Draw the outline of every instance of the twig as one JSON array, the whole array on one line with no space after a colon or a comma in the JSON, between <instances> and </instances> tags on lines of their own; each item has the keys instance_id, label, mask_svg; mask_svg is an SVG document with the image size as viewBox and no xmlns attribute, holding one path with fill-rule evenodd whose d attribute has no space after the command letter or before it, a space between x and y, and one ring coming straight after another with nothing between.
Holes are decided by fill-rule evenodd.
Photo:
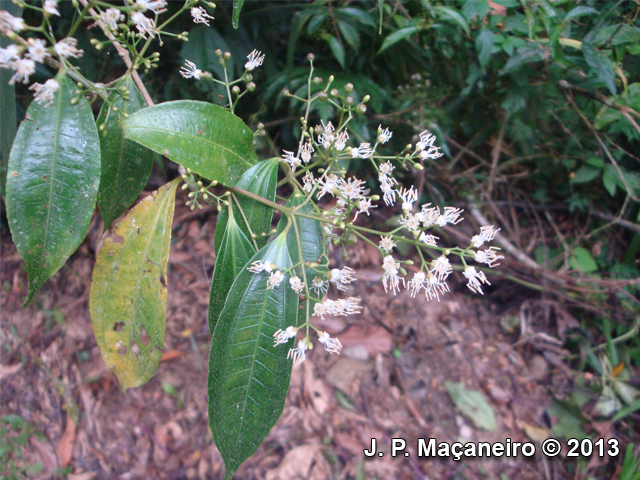
<instances>
[{"instance_id":1,"label":"twig","mask_svg":"<svg viewBox=\"0 0 640 480\"><path fill-rule=\"evenodd\" d=\"M499 132L498 137L494 146L491 153L492 160L490 172L488 182L487 195L491 197L492 192L499 159L501 151L502 143L507 122L508 116L505 114L503 122Z\"/></svg>"},{"instance_id":2,"label":"twig","mask_svg":"<svg viewBox=\"0 0 640 480\"><path fill-rule=\"evenodd\" d=\"M616 109L622 113L631 114L639 119L640 119L640 113L631 108L611 101L600 92L588 90L570 85L566 80L560 80L558 84L561 88L570 90L597 101L605 105L610 108ZM633 122L635 127L640 130L637 124Z\"/></svg>"},{"instance_id":3,"label":"twig","mask_svg":"<svg viewBox=\"0 0 640 480\"><path fill-rule=\"evenodd\" d=\"M101 28L103 32L112 43L118 53L131 73L134 81L144 99L148 106L153 106L154 103L135 69L133 69L133 64L129 56L129 52L123 48L111 32L107 29L97 13L94 9L89 7L88 10L92 17L96 19L96 24ZM82 5L87 9L88 5L87 0L79 0Z\"/></svg>"}]
</instances>

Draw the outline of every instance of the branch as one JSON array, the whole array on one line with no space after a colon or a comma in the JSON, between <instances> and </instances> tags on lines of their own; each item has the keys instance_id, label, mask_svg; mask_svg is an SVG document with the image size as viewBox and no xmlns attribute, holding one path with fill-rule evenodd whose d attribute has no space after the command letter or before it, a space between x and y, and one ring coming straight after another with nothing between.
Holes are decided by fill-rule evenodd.
<instances>
[{"instance_id":1,"label":"branch","mask_svg":"<svg viewBox=\"0 0 640 480\"><path fill-rule=\"evenodd\" d=\"M97 13L94 9L89 7L88 10L92 17L97 18L96 23L102 30L105 35L112 43L118 53L131 73L134 81L148 106L153 106L154 103L139 76L137 71L133 68L133 64L129 56L129 52L124 48L121 45L113 35L110 30L107 29ZM88 7L88 0L79 0L82 5L86 8Z\"/></svg>"}]
</instances>

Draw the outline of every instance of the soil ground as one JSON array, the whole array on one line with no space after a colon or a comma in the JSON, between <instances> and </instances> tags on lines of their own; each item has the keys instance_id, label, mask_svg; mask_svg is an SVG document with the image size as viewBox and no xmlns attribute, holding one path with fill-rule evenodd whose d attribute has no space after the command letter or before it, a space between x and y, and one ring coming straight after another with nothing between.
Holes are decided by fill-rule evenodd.
<instances>
[{"instance_id":1,"label":"soil ground","mask_svg":"<svg viewBox=\"0 0 640 480\"><path fill-rule=\"evenodd\" d=\"M309 352L306 362L294 368L284 413L262 446L239 470L236 479L333 479L360 478L396 479L523 479L558 478L559 460L550 461L540 457L460 461L416 458L417 439L435 437L440 441L529 441L525 432L549 426L545 411L551 403L550 384L557 392L568 380L562 369L552 364L531 341L522 341L523 298L509 305L499 304L489 295L473 296L461 282L439 302L427 302L424 297L411 298L406 290L396 296L385 293L380 280L380 259L375 249L356 248L349 265L357 268L358 288L346 294L365 298L364 314L354 318L330 318L323 323L330 334L339 336L344 348L341 356L331 355L319 348ZM32 435L25 447L25 463L42 463L43 468L33 479L52 478L57 467L67 464L70 480L111 479L223 479L224 466L209 431L207 415L206 371L210 339L207 321L209 282L214 262L212 250L215 221L215 211L191 212L177 202L169 269L169 292L163 361L150 382L123 394L114 375L107 370L94 339L88 307L92 271L100 228L95 219L86 240L58 274L49 280L30 307L20 308L28 288L25 268L6 231L1 241L1 327L0 414L20 414L42 435ZM459 382L481 393L494 410L498 427L493 433L478 428L453 405L444 382ZM389 453L390 438L405 438L410 456L392 458ZM366 461L363 452L375 437L386 455ZM554 336L556 326L529 325Z\"/></svg>"}]
</instances>

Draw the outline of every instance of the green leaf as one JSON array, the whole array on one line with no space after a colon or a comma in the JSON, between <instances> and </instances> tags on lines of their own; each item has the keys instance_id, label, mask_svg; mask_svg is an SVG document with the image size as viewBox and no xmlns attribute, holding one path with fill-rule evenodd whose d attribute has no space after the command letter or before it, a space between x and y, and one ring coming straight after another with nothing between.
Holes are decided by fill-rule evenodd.
<instances>
[{"instance_id":1,"label":"green leaf","mask_svg":"<svg viewBox=\"0 0 640 480\"><path fill-rule=\"evenodd\" d=\"M296 216L295 219L300 237L300 249L302 252L302 261L307 262L317 262L325 252L325 244L322 226L318 220ZM299 253L297 238L295 234L295 228L292 226L287 237L287 241L289 252L294 264L301 261ZM306 196L297 190L290 197L285 207L298 207L304 203ZM313 202L311 200L298 210L302 213L314 214ZM278 225L277 230L278 235L282 233L288 224L288 218L283 216Z\"/></svg>"},{"instance_id":2,"label":"green leaf","mask_svg":"<svg viewBox=\"0 0 640 480\"><path fill-rule=\"evenodd\" d=\"M574 8L568 12L564 19L564 23L565 22L573 18L579 17L584 15L599 14L597 10L589 6L579 5Z\"/></svg>"},{"instance_id":3,"label":"green leaf","mask_svg":"<svg viewBox=\"0 0 640 480\"><path fill-rule=\"evenodd\" d=\"M167 290L167 263L170 245L175 193L181 179L177 178L142 200L114 228L116 238L106 238L100 251L93 271L90 298L90 310L95 337L107 367L116 374L123 390L141 385L151 378L159 363L164 342Z\"/></svg>"},{"instance_id":4,"label":"green leaf","mask_svg":"<svg viewBox=\"0 0 640 480\"><path fill-rule=\"evenodd\" d=\"M574 269L580 270L586 273L590 273L598 270L598 267L590 252L586 249L581 247L577 247L573 249L572 254L569 259L570 266Z\"/></svg>"},{"instance_id":5,"label":"green leaf","mask_svg":"<svg viewBox=\"0 0 640 480\"><path fill-rule=\"evenodd\" d=\"M640 29L631 25L623 24L616 24L600 28L595 32L596 34L592 41L593 44L597 46L614 46L629 43L637 43L640 39Z\"/></svg>"},{"instance_id":6,"label":"green leaf","mask_svg":"<svg viewBox=\"0 0 640 480\"><path fill-rule=\"evenodd\" d=\"M386 37L381 46L377 54L379 54L397 43L407 39L412 35L422 30L422 27L414 26L409 26L397 30Z\"/></svg>"},{"instance_id":7,"label":"green leaf","mask_svg":"<svg viewBox=\"0 0 640 480\"><path fill-rule=\"evenodd\" d=\"M298 296L289 286L290 275L286 274L281 284L272 289L267 289L268 272L251 273L245 265L232 287L214 332L209 360L208 394L209 398L209 421L215 443L225 463L225 478L229 480L241 464L256 451L282 413L290 379L292 364L287 358L288 349L292 346L293 340L274 348L273 334L295 324L298 306ZM258 261L274 263L282 270L292 267L285 237L282 235L254 255L250 262Z\"/></svg>"},{"instance_id":8,"label":"green leaf","mask_svg":"<svg viewBox=\"0 0 640 480\"><path fill-rule=\"evenodd\" d=\"M247 238L251 239L251 232L259 236L255 240L259 248L265 245L267 240L266 236L260 236L260 234L269 232L271 228L271 221L274 209L241 194L236 194L241 211L230 196L228 199L234 211L238 225ZM275 157L259 163L244 173L235 185L268 200L274 201L276 189L279 158ZM217 255L222 241L228 217L228 213L225 208L218 216L214 241L216 255Z\"/></svg>"},{"instance_id":9,"label":"green leaf","mask_svg":"<svg viewBox=\"0 0 640 480\"><path fill-rule=\"evenodd\" d=\"M513 56L511 56L503 68L500 72L501 75L517 70L525 64L541 61L547 56L547 52L541 45L533 43L518 48Z\"/></svg>"},{"instance_id":10,"label":"green leaf","mask_svg":"<svg viewBox=\"0 0 640 480\"><path fill-rule=\"evenodd\" d=\"M598 177L601 174L602 170L601 168L596 168L586 165L579 168L571 179L571 183L576 184L586 183L591 181Z\"/></svg>"},{"instance_id":11,"label":"green leaf","mask_svg":"<svg viewBox=\"0 0 640 480\"><path fill-rule=\"evenodd\" d=\"M476 39L475 44L475 48L479 55L479 61L482 67L486 67L491 59L491 52L493 47L494 41L494 35L491 31L487 29L483 29L480 33Z\"/></svg>"},{"instance_id":12,"label":"green leaf","mask_svg":"<svg viewBox=\"0 0 640 480\"><path fill-rule=\"evenodd\" d=\"M253 134L241 119L222 108L212 104L203 102L185 100L164 103L143 109L125 119L122 123L126 137L141 144L210 180L216 180L224 185L231 186L249 168L257 162L253 144Z\"/></svg>"},{"instance_id":13,"label":"green leaf","mask_svg":"<svg viewBox=\"0 0 640 480\"><path fill-rule=\"evenodd\" d=\"M542 9L546 12L549 17L554 17L556 14L554 8L548 3L544 0L537 0L537 2Z\"/></svg>"},{"instance_id":14,"label":"green leaf","mask_svg":"<svg viewBox=\"0 0 640 480\"><path fill-rule=\"evenodd\" d=\"M357 29L356 30L353 26L346 22L341 20L337 21L338 28L342 36L349 45L357 52L360 47L360 35Z\"/></svg>"},{"instance_id":15,"label":"green leaf","mask_svg":"<svg viewBox=\"0 0 640 480\"><path fill-rule=\"evenodd\" d=\"M244 0L233 0L233 1L232 24L234 29L238 29L239 19L240 13L244 3Z\"/></svg>"},{"instance_id":16,"label":"green leaf","mask_svg":"<svg viewBox=\"0 0 640 480\"><path fill-rule=\"evenodd\" d=\"M297 234L295 229L292 225L287 236L287 245L293 263L296 264L301 261L299 252L302 251L302 261L307 263L314 262L318 262L326 252L326 243L321 223L317 220L296 216ZM318 277L325 281L328 273L328 267L321 265L314 270L305 266L306 281L310 290L313 284L313 280ZM290 197L285 207L297 207L303 204L307 197L297 190ZM314 214L314 205L311 200L299 209L300 213ZM277 231L278 235L284 231L288 224L289 220L287 217L283 216L278 224ZM296 273L298 277L303 278L302 270L300 266L296 268ZM311 312L316 302L312 300L310 302L310 310ZM298 234L300 241L300 245L298 245Z\"/></svg>"},{"instance_id":17,"label":"green leaf","mask_svg":"<svg viewBox=\"0 0 640 480\"><path fill-rule=\"evenodd\" d=\"M216 259L210 294L208 317L210 332L212 336L220 314L224 306L229 290L240 271L247 263L255 253L252 243L241 230L236 222L233 210L229 207L229 215L224 234Z\"/></svg>"},{"instance_id":18,"label":"green leaf","mask_svg":"<svg viewBox=\"0 0 640 480\"><path fill-rule=\"evenodd\" d=\"M480 392L467 389L463 382L454 383L445 381L444 385L456 407L478 427L488 431L495 431L497 426L494 411Z\"/></svg>"},{"instance_id":19,"label":"green leaf","mask_svg":"<svg viewBox=\"0 0 640 480\"><path fill-rule=\"evenodd\" d=\"M607 165L604 170L602 178L603 184L608 193L613 197L616 193L616 189L617 183L616 181L617 175L613 166Z\"/></svg>"},{"instance_id":20,"label":"green leaf","mask_svg":"<svg viewBox=\"0 0 640 480\"><path fill-rule=\"evenodd\" d=\"M569 401L561 401L554 399L551 405L547 410L547 414L551 419L553 424L552 429L553 435L557 437L582 439L587 436L582 427L583 424L587 422L577 406Z\"/></svg>"},{"instance_id":21,"label":"green leaf","mask_svg":"<svg viewBox=\"0 0 640 480\"><path fill-rule=\"evenodd\" d=\"M343 47L339 40L333 35L327 35L326 39L333 54L336 59L340 65L344 69L345 67L345 52Z\"/></svg>"},{"instance_id":22,"label":"green leaf","mask_svg":"<svg viewBox=\"0 0 640 480\"><path fill-rule=\"evenodd\" d=\"M483 19L487 13L489 9L489 5L487 0L466 0L462 6L462 14L469 20L473 20L477 15L481 19Z\"/></svg>"},{"instance_id":23,"label":"green leaf","mask_svg":"<svg viewBox=\"0 0 640 480\"><path fill-rule=\"evenodd\" d=\"M113 112L109 104L105 103L102 108L96 122L98 126L105 125L106 136L100 135L101 157L101 181L97 199L97 203L103 218L105 229L109 228L113 221L125 212L137 198L148 181L153 164L153 152L145 147L124 138L124 133L120 124L122 117L121 112L131 114L147 106L133 79L129 78L122 83L130 91L129 100L125 101L118 92L112 92L109 99L119 112Z\"/></svg>"},{"instance_id":24,"label":"green leaf","mask_svg":"<svg viewBox=\"0 0 640 480\"><path fill-rule=\"evenodd\" d=\"M9 161L6 191L7 215L14 242L27 267L29 278L29 291L25 304L29 303L45 281L58 271L83 240L93 214L100 178L100 144L91 108L82 95L75 106L70 101L77 97L75 84L63 74L58 74L57 80L60 86L48 107L33 101L27 110L26 119L22 122L15 138Z\"/></svg>"},{"instance_id":25,"label":"green leaf","mask_svg":"<svg viewBox=\"0 0 640 480\"><path fill-rule=\"evenodd\" d=\"M585 42L582 46L582 51L585 59L588 64L594 71L600 81L604 83L613 95L616 95L615 75L612 63L606 55L591 44Z\"/></svg>"},{"instance_id":26,"label":"green leaf","mask_svg":"<svg viewBox=\"0 0 640 480\"><path fill-rule=\"evenodd\" d=\"M468 35L470 35L470 29L468 23L460 13L454 9L450 7L440 5L435 7L433 10L440 13L441 18L447 18L458 24L465 32Z\"/></svg>"},{"instance_id":27,"label":"green leaf","mask_svg":"<svg viewBox=\"0 0 640 480\"><path fill-rule=\"evenodd\" d=\"M0 69L0 181L0 197L5 197L5 187L7 170L11 148L17 129L15 93L15 86L8 84L14 72L9 69L3 69ZM21 17L22 9L9 0L0 0L0 9L6 11L14 16ZM13 42L8 39L4 35L0 35L0 48L5 48Z\"/></svg>"}]
</instances>

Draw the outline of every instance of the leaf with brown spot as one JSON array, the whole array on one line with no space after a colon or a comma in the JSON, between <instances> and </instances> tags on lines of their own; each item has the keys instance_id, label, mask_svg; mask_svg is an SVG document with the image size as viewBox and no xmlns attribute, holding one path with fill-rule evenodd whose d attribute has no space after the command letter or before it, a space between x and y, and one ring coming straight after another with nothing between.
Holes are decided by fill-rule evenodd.
<instances>
[{"instance_id":1,"label":"leaf with brown spot","mask_svg":"<svg viewBox=\"0 0 640 480\"><path fill-rule=\"evenodd\" d=\"M176 187L182 179L178 178L162 187L136 205L125 218L115 226L115 235L122 238L121 243L107 238L98 256L93 272L90 300L90 310L96 339L106 364L117 376L123 390L141 385L151 378L160 361L164 339L167 292L166 283L166 269L169 253Z\"/></svg>"}]
</instances>

